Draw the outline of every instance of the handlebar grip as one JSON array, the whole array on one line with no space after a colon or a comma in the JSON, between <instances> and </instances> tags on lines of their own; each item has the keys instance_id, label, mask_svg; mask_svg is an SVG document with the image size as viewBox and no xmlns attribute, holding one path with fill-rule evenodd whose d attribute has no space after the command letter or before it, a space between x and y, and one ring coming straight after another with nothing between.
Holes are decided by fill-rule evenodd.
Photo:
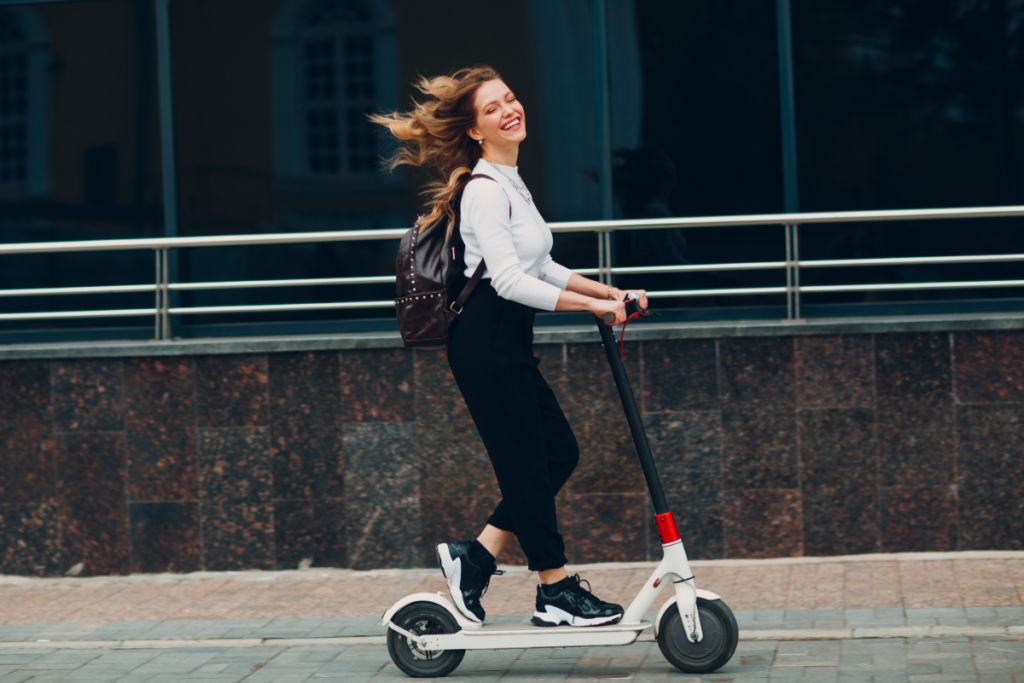
<instances>
[{"instance_id":1,"label":"handlebar grip","mask_svg":"<svg viewBox=\"0 0 1024 683\"><path fill-rule=\"evenodd\" d=\"M637 313L646 314L647 310L640 307L637 299L633 298L629 298L624 301L625 308L625 312L627 319ZM605 323L610 325L614 323L615 319L615 315L609 311L602 316Z\"/></svg>"}]
</instances>

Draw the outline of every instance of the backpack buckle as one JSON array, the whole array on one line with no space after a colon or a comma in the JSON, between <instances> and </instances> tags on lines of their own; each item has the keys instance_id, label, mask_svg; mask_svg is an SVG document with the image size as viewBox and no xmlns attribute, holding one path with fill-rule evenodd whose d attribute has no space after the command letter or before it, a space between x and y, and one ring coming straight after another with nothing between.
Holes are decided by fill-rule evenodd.
<instances>
[{"instance_id":1,"label":"backpack buckle","mask_svg":"<svg viewBox=\"0 0 1024 683\"><path fill-rule=\"evenodd\" d=\"M456 309L457 302L453 301L450 305L449 307L451 311L455 313L457 315L461 314L463 307Z\"/></svg>"}]
</instances>

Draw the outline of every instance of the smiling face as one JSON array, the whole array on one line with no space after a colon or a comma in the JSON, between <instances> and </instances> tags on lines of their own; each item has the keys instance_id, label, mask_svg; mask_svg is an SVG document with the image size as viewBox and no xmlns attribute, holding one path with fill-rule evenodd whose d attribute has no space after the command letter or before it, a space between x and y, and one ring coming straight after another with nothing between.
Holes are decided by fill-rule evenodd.
<instances>
[{"instance_id":1,"label":"smiling face","mask_svg":"<svg viewBox=\"0 0 1024 683\"><path fill-rule=\"evenodd\" d=\"M526 138L525 114L524 109L513 93L502 80L491 80L482 84L478 89L475 96L476 118L476 125L467 132L475 140L482 141L485 149L495 150L517 146Z\"/></svg>"}]
</instances>

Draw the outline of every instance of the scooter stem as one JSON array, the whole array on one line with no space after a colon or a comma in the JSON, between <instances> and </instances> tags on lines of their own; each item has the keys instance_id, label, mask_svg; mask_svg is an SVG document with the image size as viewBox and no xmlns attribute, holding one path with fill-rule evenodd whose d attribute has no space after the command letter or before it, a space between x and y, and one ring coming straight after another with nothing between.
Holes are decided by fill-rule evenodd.
<instances>
[{"instance_id":1,"label":"scooter stem","mask_svg":"<svg viewBox=\"0 0 1024 683\"><path fill-rule=\"evenodd\" d=\"M654 507L656 515L664 515L669 513L669 509L638 409L622 361L619 356L612 328L601 319L597 318L597 324L624 410ZM675 532L673 521L672 526Z\"/></svg>"}]
</instances>

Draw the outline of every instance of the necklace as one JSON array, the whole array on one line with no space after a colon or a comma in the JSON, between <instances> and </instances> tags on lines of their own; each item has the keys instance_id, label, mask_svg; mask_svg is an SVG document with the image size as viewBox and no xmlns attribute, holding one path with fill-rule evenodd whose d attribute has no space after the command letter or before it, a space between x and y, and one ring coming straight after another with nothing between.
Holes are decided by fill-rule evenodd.
<instances>
[{"instance_id":1,"label":"necklace","mask_svg":"<svg viewBox=\"0 0 1024 683\"><path fill-rule=\"evenodd\" d=\"M513 188L527 203L532 205L532 197L524 182L519 178L517 172L515 177L506 172L501 165L491 163L499 172L502 175L509 181Z\"/></svg>"}]
</instances>

